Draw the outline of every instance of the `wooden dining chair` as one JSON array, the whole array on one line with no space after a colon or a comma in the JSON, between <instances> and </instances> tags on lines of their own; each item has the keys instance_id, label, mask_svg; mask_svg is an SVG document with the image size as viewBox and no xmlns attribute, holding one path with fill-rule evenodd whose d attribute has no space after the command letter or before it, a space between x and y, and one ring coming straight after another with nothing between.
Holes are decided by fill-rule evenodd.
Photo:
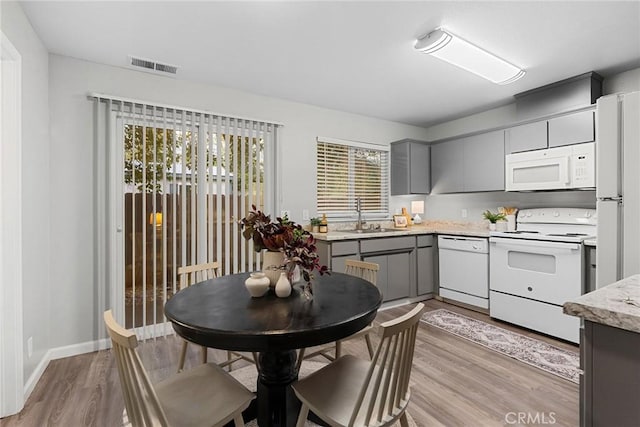
<instances>
[{"instance_id":1,"label":"wooden dining chair","mask_svg":"<svg viewBox=\"0 0 640 427\"><path fill-rule=\"evenodd\" d=\"M408 313L396 319L381 324L378 333L380 341L371 361L360 359L351 355L344 356L304 378L293 383L292 387L302 405L296 426L303 427L310 409L325 422L332 426L359 427L375 427L390 426L399 420L402 427L408 427L407 407L410 400L410 388L409 383L412 366L416 335L420 319L425 309L425 305L421 303Z\"/></svg>"},{"instance_id":2,"label":"wooden dining chair","mask_svg":"<svg viewBox=\"0 0 640 427\"><path fill-rule=\"evenodd\" d=\"M188 371L176 374L154 385L152 384L137 352L138 341L134 332L125 329L116 322L110 309L104 313L104 321L112 343L112 351L116 359L128 419L133 427L170 426L222 426L231 421L238 427L244 426L242 413L254 398L253 394L216 364L204 364Z\"/></svg>"},{"instance_id":3,"label":"wooden dining chair","mask_svg":"<svg viewBox=\"0 0 640 427\"><path fill-rule=\"evenodd\" d=\"M373 331L373 327L370 325L350 336L315 351L307 353L305 348L300 350L298 356L298 370L303 360L312 358L318 356L322 356L331 361L338 359L342 354L342 345L344 341L362 337L364 337L370 358L373 357L374 350L371 342L370 335ZM377 281L377 274L379 270L379 264L351 259L345 260L345 273L354 276L359 277L376 285Z\"/></svg>"},{"instance_id":4,"label":"wooden dining chair","mask_svg":"<svg viewBox=\"0 0 640 427\"><path fill-rule=\"evenodd\" d=\"M217 262L212 262L180 267L177 271L180 290L195 283L219 277L217 273L219 266ZM238 352L227 351L227 361L218 364L222 367L227 366L230 371L232 368L232 364L240 360L244 360L257 365L257 355L254 354L250 357ZM178 372L182 371L184 367L188 345L188 341L183 340L181 351L178 364ZM208 357L208 351L207 347L201 347L201 359L202 363L207 363Z\"/></svg>"}]
</instances>

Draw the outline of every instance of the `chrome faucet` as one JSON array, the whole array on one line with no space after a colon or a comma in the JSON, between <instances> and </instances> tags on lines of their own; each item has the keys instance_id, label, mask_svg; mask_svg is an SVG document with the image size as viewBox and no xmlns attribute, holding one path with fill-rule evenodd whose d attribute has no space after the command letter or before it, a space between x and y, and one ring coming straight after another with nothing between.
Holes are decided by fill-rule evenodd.
<instances>
[{"instance_id":1,"label":"chrome faucet","mask_svg":"<svg viewBox=\"0 0 640 427\"><path fill-rule=\"evenodd\" d=\"M363 224L367 223L366 222L362 220L361 211L361 198L357 196L356 201L356 209L358 216L355 229L358 230L362 230L363 228Z\"/></svg>"}]
</instances>

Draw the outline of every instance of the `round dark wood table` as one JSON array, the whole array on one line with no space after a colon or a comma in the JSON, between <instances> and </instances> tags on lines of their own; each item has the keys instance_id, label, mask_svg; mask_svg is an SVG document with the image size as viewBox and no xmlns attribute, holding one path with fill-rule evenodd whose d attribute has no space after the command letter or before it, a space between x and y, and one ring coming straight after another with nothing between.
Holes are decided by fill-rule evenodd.
<instances>
[{"instance_id":1,"label":"round dark wood table","mask_svg":"<svg viewBox=\"0 0 640 427\"><path fill-rule=\"evenodd\" d=\"M294 426L300 405L289 385L297 379L296 362L296 349L328 343L347 337L362 329L374 320L382 299L380 292L373 284L357 277L334 272L323 276L316 274L313 284L314 298L310 300L303 297L300 285L294 286L292 294L286 298L279 298L271 291L261 298L251 298L243 283L249 277L249 273L230 275L194 284L174 295L165 305L165 315L172 323L175 331L186 340L203 346L226 350L259 352L259 371L257 389L257 417L259 426Z\"/></svg>"}]
</instances>

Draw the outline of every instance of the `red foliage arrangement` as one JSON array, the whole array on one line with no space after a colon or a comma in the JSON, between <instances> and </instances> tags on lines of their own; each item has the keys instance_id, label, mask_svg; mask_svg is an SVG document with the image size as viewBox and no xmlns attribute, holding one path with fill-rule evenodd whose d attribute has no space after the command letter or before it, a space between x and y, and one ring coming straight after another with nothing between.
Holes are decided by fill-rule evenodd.
<instances>
[{"instance_id":1,"label":"red foliage arrangement","mask_svg":"<svg viewBox=\"0 0 640 427\"><path fill-rule=\"evenodd\" d=\"M284 265L280 267L285 270L290 280L296 266L299 266L309 291L313 277L312 271L316 270L321 274L329 274L327 266L320 264L319 257L316 251L315 238L300 225L285 218L277 217L275 222L272 222L270 216L265 214L252 205L252 209L245 218L239 221L245 239L253 241L255 251L259 252L264 249L284 252Z\"/></svg>"}]
</instances>

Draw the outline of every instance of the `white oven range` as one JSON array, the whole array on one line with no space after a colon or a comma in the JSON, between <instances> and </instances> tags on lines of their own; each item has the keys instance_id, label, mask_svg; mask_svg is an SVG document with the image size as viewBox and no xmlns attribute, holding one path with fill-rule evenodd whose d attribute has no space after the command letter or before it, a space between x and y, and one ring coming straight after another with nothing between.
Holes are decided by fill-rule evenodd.
<instances>
[{"instance_id":1,"label":"white oven range","mask_svg":"<svg viewBox=\"0 0 640 427\"><path fill-rule=\"evenodd\" d=\"M579 341L579 319L562 313L562 303L585 293L583 241L596 236L596 209L559 208L522 209L518 214L516 232L490 232L490 316L575 343Z\"/></svg>"}]
</instances>

